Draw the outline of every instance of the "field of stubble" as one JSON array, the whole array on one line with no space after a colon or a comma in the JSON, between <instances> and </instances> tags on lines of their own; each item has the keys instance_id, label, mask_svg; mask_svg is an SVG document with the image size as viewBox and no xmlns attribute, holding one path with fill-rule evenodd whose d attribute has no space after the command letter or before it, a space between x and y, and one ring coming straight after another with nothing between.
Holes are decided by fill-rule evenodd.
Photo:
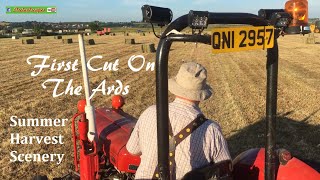
<instances>
[{"instance_id":1,"label":"field of stubble","mask_svg":"<svg viewBox=\"0 0 320 180\"><path fill-rule=\"evenodd\" d=\"M71 136L71 123L70 119L65 127L10 127L10 116L16 115L20 118L70 118L77 111L76 106L78 100L85 96L63 95L56 98L52 98L52 92L55 84L49 82L46 90L40 86L46 79L62 79L66 81L59 86L59 92L63 91L69 80L73 79L74 87L82 84L80 65L78 71L51 71L46 69L34 78L30 75L36 62L41 63L35 60L31 66L27 64L26 59L32 55L50 55L49 64L55 59L59 62L80 59L77 36L72 36L74 44L64 44L52 37L44 37L31 45L23 45L20 40L0 39L0 90L1 94L0 103L0 140L1 145L0 152L0 179L29 179L36 174L47 174L50 178L60 176L66 173L73 166L73 154ZM176 74L181 63L192 60L198 62L206 67L208 71L208 81L214 89L214 96L200 105L206 116L219 122L228 141L229 147L233 157L246 149L263 146L265 137L264 132L266 72L266 52L262 50L213 55L209 46L201 45L196 46L192 43L179 43L173 44L169 62L169 71L170 77ZM307 159L320 160L320 36L318 33L318 44L308 45L303 43L303 37L298 35L279 37L279 72L277 138L278 146L289 149L296 156L303 157ZM89 73L92 88L97 87L105 78L107 87L113 85L118 78L125 85L130 85L129 94L125 96L127 104L122 109L137 118L149 106L155 103L155 82L154 71L146 71L134 72L128 68L127 63L130 56L142 54L140 50L141 44L153 42L157 45L158 40L152 35L142 36L135 34L130 35L139 44L133 45L124 44L125 37L121 33L116 36L90 36L95 40L96 45L86 46L87 56L102 55L103 59L94 61L94 67L100 67L106 62L112 62L116 59L120 59L118 72L100 71ZM65 157L61 165L53 163L11 163L9 154L13 149L21 153L64 153ZM43 144L25 145L10 145L10 133L20 133L20 135L64 135L64 145L47 145ZM93 97L93 102L96 107L103 106L110 106L111 95L103 95L99 92ZM156 53L151 54L143 54L148 62L154 62Z\"/></svg>"}]
</instances>

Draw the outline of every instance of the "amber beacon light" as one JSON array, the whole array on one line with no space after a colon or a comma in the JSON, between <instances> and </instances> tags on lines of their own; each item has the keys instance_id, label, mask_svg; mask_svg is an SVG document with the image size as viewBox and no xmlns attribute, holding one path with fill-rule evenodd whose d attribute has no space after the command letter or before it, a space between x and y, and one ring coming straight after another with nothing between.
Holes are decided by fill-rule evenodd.
<instances>
[{"instance_id":1,"label":"amber beacon light","mask_svg":"<svg viewBox=\"0 0 320 180\"><path fill-rule=\"evenodd\" d=\"M306 26L308 26L308 0L290 0L286 2L285 7L286 12L287 12L292 15L293 20L286 32L290 34L294 34L303 33L305 25Z\"/></svg>"}]
</instances>

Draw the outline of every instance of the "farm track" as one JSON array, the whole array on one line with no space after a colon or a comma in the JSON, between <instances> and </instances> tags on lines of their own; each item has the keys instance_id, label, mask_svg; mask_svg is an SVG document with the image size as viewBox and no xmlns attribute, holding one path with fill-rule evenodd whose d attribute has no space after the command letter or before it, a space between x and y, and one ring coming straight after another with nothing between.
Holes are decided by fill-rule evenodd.
<instances>
[{"instance_id":1,"label":"farm track","mask_svg":"<svg viewBox=\"0 0 320 180\"><path fill-rule=\"evenodd\" d=\"M55 84L47 84L47 89L42 89L41 84L46 80L52 78L66 79L59 89L60 92L66 87L68 80L73 79L73 85L82 85L82 79L77 36L72 36L74 43L65 45L49 36L39 40L33 45L22 45L20 40L0 39L0 74L0 90L1 94L0 103L0 126L4 129L0 133L1 142L0 154L1 158L0 163L0 179L17 179L23 177L30 178L36 173L48 174L50 178L60 176L67 172L73 161L70 122L64 127L9 127L10 116L34 118L71 118L76 110L76 102L84 96L64 95L53 99L52 92ZM265 116L266 56L266 51L252 51L213 55L209 46L198 44L196 49L195 43L178 43L172 45L169 58L169 77L174 76L182 63L186 61L195 60L206 67L208 71L208 83L213 87L214 93L213 97L200 104L204 114L209 118L218 121L226 137L233 157L245 149L262 146L264 142L264 124L263 120ZM279 133L278 138L279 146L287 148L296 155L315 160L320 160L320 125L320 95L320 44L308 45L302 43L303 36L282 36L279 40L279 63L278 112L279 116L277 126ZM140 43L153 43L157 44L158 40L151 35L141 36L133 33L128 37L121 35L113 36L90 36L97 44L93 46L85 46L88 59L95 55L102 55L103 59L93 61L93 67L101 67L106 62L112 62L116 59L120 59L119 71L115 72L103 71L89 72L92 88L97 87L102 81L106 79L106 86L112 86L118 78L124 85L130 85L129 92L126 96L126 104L123 109L136 118L149 106L155 103L155 82L154 71L146 71L134 72L128 68L127 63L130 56L142 54L140 50ZM38 77L30 77L34 64L30 66L26 62L27 57L37 54L51 55L49 62L57 58L57 63L63 61L72 61L79 59L78 71L52 71L45 69ZM23 153L65 153L65 158L61 166L53 163L9 163L9 154L11 150L26 151ZM10 133L18 133L25 135L53 135L62 134L65 140L63 145L10 145ZM96 107L106 106L110 108L111 95L104 96L99 92L93 97L93 102ZM138 44L134 45L124 44L124 38L134 38ZM150 54L143 54L148 62L155 62L155 53ZM170 94L169 100L173 100L174 96ZM26 176L25 172L29 172Z\"/></svg>"}]
</instances>

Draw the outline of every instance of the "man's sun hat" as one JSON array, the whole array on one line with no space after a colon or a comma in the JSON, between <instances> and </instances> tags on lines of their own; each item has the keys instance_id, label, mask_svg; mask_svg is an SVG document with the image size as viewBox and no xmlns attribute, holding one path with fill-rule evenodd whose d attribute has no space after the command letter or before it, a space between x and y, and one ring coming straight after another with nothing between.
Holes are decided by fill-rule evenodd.
<instances>
[{"instance_id":1,"label":"man's sun hat","mask_svg":"<svg viewBox=\"0 0 320 180\"><path fill-rule=\"evenodd\" d=\"M193 62L189 62L181 65L181 66L176 77L169 79L168 82L169 87L168 88L171 93L177 96L179 96L190 100L201 101L208 99L212 94L213 92L212 88L206 83L207 76L207 72L205 68L201 65L197 63Z\"/></svg>"}]
</instances>

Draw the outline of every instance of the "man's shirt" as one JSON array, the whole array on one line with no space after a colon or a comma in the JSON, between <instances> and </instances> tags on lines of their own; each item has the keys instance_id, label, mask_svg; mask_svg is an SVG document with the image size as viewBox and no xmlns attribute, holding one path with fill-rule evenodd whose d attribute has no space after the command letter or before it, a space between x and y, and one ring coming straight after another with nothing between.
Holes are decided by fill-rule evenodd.
<instances>
[{"instance_id":1,"label":"man's shirt","mask_svg":"<svg viewBox=\"0 0 320 180\"><path fill-rule=\"evenodd\" d=\"M193 169L199 168L209 164L211 162L217 163L224 160L229 160L231 159L226 142L224 138L219 125L215 122L211 120L208 120L199 127L178 145L175 150L176 172L176 178L178 179L182 178L185 174ZM157 164L157 130L156 109L156 105L150 107L141 114L126 146L128 151L132 154L141 155L141 162L135 176L136 179L151 179L155 171ZM178 98L176 98L173 102L169 104L169 117L172 127L174 136L178 133L196 118L200 114L202 113L198 106L191 102Z\"/></svg>"}]
</instances>

